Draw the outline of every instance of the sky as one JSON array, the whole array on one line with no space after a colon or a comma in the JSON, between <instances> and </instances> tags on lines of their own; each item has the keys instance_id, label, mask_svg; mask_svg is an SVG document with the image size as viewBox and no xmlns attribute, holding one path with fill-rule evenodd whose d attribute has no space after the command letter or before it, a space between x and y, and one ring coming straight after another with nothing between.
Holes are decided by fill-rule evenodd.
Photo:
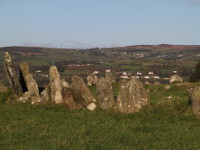
<instances>
[{"instance_id":1,"label":"sky","mask_svg":"<svg viewBox=\"0 0 200 150\"><path fill-rule=\"evenodd\" d=\"M110 47L136 45L170 44L193 45L200 45L200 0L0 0L0 47L11 46L37 46L63 48L77 48Z\"/></svg>"}]
</instances>

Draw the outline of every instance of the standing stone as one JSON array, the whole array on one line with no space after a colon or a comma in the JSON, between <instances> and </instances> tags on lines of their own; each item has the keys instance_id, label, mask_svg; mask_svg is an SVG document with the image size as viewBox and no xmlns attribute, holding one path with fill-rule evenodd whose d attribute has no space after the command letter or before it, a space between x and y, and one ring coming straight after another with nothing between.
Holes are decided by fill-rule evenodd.
<instances>
[{"instance_id":1,"label":"standing stone","mask_svg":"<svg viewBox=\"0 0 200 150\"><path fill-rule=\"evenodd\" d=\"M112 73L111 70L106 70L105 73L105 78L108 82L113 83L115 82L115 78Z\"/></svg>"},{"instance_id":2,"label":"standing stone","mask_svg":"<svg viewBox=\"0 0 200 150\"><path fill-rule=\"evenodd\" d=\"M13 62L8 52L5 52L4 57L4 66L7 78L10 84L10 85L14 91L15 94L19 96L21 96L23 93L19 80L17 75L16 70L14 66Z\"/></svg>"},{"instance_id":3,"label":"standing stone","mask_svg":"<svg viewBox=\"0 0 200 150\"><path fill-rule=\"evenodd\" d=\"M20 79L24 81L21 81L25 83L24 87L25 85L25 87L23 88L23 85L22 87L23 89L25 89L29 90L27 91L30 92L30 96L39 96L39 92L38 85L34 79L32 75L29 71L29 67L27 63L23 62L25 63L21 63L20 66ZM26 92L25 90L24 92Z\"/></svg>"},{"instance_id":4,"label":"standing stone","mask_svg":"<svg viewBox=\"0 0 200 150\"><path fill-rule=\"evenodd\" d=\"M89 74L87 77L88 86L92 86L96 84L99 79L97 75L93 72L94 73Z\"/></svg>"},{"instance_id":5,"label":"standing stone","mask_svg":"<svg viewBox=\"0 0 200 150\"><path fill-rule=\"evenodd\" d=\"M111 85L108 81L103 78L100 78L96 85L96 89L98 100L99 100L100 108L105 109L109 109L113 107L114 103L114 98L113 89Z\"/></svg>"},{"instance_id":6,"label":"standing stone","mask_svg":"<svg viewBox=\"0 0 200 150\"><path fill-rule=\"evenodd\" d=\"M196 88L191 88L187 90L190 104L191 104L193 113L199 115L200 115L200 87L194 87Z\"/></svg>"},{"instance_id":7,"label":"standing stone","mask_svg":"<svg viewBox=\"0 0 200 150\"><path fill-rule=\"evenodd\" d=\"M75 103L71 88L64 87L63 89L62 87L62 92L63 102L66 107L70 109L76 109L77 107L76 108L76 103Z\"/></svg>"},{"instance_id":8,"label":"standing stone","mask_svg":"<svg viewBox=\"0 0 200 150\"><path fill-rule=\"evenodd\" d=\"M66 107L70 109L75 109L79 107L77 106L76 105L76 104L74 100L73 94L72 93L72 89L71 89L69 84L66 80L62 78L61 81L62 92L60 93L62 94L63 102Z\"/></svg>"},{"instance_id":9,"label":"standing stone","mask_svg":"<svg viewBox=\"0 0 200 150\"><path fill-rule=\"evenodd\" d=\"M72 78L72 81L71 86L74 99L76 103L78 103L84 107L86 107L92 103L97 101L95 99L92 95L92 94L84 82L83 79L76 75L75 74Z\"/></svg>"},{"instance_id":10,"label":"standing stone","mask_svg":"<svg viewBox=\"0 0 200 150\"><path fill-rule=\"evenodd\" d=\"M57 66L51 66L49 72L50 82L49 87L50 85L50 97L51 101L53 101L57 104L59 104L63 102L61 91L62 91L61 82L60 75L56 67Z\"/></svg>"},{"instance_id":11,"label":"standing stone","mask_svg":"<svg viewBox=\"0 0 200 150\"><path fill-rule=\"evenodd\" d=\"M124 80L120 82L119 90L119 94L117 99L117 103L119 111L123 112L124 113L130 113L139 112L139 110L143 107L141 106L147 105L149 100L148 97L147 93L144 88L142 84L137 78L133 77L130 81L126 81Z\"/></svg>"},{"instance_id":12,"label":"standing stone","mask_svg":"<svg viewBox=\"0 0 200 150\"><path fill-rule=\"evenodd\" d=\"M170 83L177 82L182 82L183 80L183 78L178 75L172 75L169 80Z\"/></svg>"}]
</instances>

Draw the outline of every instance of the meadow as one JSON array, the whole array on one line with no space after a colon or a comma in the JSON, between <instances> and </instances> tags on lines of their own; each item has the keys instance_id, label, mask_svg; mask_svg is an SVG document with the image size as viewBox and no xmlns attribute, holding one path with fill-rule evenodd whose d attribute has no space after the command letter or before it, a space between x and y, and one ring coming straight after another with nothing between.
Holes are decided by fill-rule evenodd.
<instances>
[{"instance_id":1,"label":"meadow","mask_svg":"<svg viewBox=\"0 0 200 150\"><path fill-rule=\"evenodd\" d=\"M98 109L94 111L84 110L68 110L64 105L56 105L52 103L32 105L29 103L12 102L12 97L10 102L6 102L7 98L13 95L11 91L0 94L1 101L0 106L0 149L5 150L9 149L32 150L42 150L46 149L50 150L61 149L75 149L79 150L102 149L116 150L149 149L199 149L200 145L200 117L193 114L189 104L186 90L188 87L200 85L196 84L187 83L185 84L171 85L170 89L165 89L165 85L145 85L151 100L150 104L142 109L139 113L129 114L123 114L114 110L102 110ZM118 84L114 84L114 92L117 96L118 88ZM95 87L90 88L95 96ZM173 97L169 100L169 96Z\"/></svg>"}]
</instances>

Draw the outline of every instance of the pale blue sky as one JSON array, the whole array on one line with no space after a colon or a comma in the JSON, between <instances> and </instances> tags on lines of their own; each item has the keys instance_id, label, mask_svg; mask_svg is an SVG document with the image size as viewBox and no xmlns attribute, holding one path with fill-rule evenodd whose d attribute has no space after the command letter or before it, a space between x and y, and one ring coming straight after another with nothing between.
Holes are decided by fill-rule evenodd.
<instances>
[{"instance_id":1,"label":"pale blue sky","mask_svg":"<svg viewBox=\"0 0 200 150\"><path fill-rule=\"evenodd\" d=\"M170 44L177 44L200 45L200 0L0 0L0 47L9 46L36 46L84 48L91 47L107 47L146 44L159 44L163 43Z\"/></svg>"}]
</instances>

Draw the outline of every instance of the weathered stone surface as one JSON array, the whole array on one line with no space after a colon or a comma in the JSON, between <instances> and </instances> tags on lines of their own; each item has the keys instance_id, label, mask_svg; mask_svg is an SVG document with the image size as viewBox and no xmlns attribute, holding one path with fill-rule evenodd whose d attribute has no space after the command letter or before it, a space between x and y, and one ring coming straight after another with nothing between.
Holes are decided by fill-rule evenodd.
<instances>
[{"instance_id":1,"label":"weathered stone surface","mask_svg":"<svg viewBox=\"0 0 200 150\"><path fill-rule=\"evenodd\" d=\"M15 67L14 66L13 62L8 52L5 52L4 57L4 66L7 78L14 92L17 96L22 96L23 92L18 78Z\"/></svg>"},{"instance_id":2,"label":"weathered stone surface","mask_svg":"<svg viewBox=\"0 0 200 150\"><path fill-rule=\"evenodd\" d=\"M147 93L144 88L142 84L137 78L133 77L130 81L126 81L124 80L120 82L119 90L119 94L117 100L117 102L118 110L124 113L130 113L139 112L140 109L145 105L147 105L149 100L148 97Z\"/></svg>"},{"instance_id":3,"label":"weathered stone surface","mask_svg":"<svg viewBox=\"0 0 200 150\"><path fill-rule=\"evenodd\" d=\"M77 106L74 100L73 93L72 95L72 90L69 84L66 80L62 78L61 81L62 92L61 92L63 100L64 105L68 108L71 109L81 108Z\"/></svg>"},{"instance_id":4,"label":"weathered stone surface","mask_svg":"<svg viewBox=\"0 0 200 150\"><path fill-rule=\"evenodd\" d=\"M64 87L63 89L62 87L62 92L63 102L66 107L70 109L76 109L77 107L76 108L76 103L75 103L71 88Z\"/></svg>"},{"instance_id":5,"label":"weathered stone surface","mask_svg":"<svg viewBox=\"0 0 200 150\"><path fill-rule=\"evenodd\" d=\"M92 103L90 103L87 107L88 110L94 111L96 109L96 105L93 101Z\"/></svg>"},{"instance_id":6,"label":"weathered stone surface","mask_svg":"<svg viewBox=\"0 0 200 150\"><path fill-rule=\"evenodd\" d=\"M187 90L190 104L191 104L193 113L198 114L196 115L200 115L200 87L196 87L194 88L190 88Z\"/></svg>"},{"instance_id":7,"label":"weathered stone surface","mask_svg":"<svg viewBox=\"0 0 200 150\"><path fill-rule=\"evenodd\" d=\"M105 109L109 109L113 107L114 103L114 98L113 89L111 85L108 81L103 78L100 78L96 85L96 91L99 102L100 108Z\"/></svg>"},{"instance_id":8,"label":"weathered stone surface","mask_svg":"<svg viewBox=\"0 0 200 150\"><path fill-rule=\"evenodd\" d=\"M115 78L110 70L106 70L105 73L105 79L111 83L114 83L115 82Z\"/></svg>"},{"instance_id":9,"label":"weathered stone surface","mask_svg":"<svg viewBox=\"0 0 200 150\"><path fill-rule=\"evenodd\" d=\"M41 102L41 98L37 96L31 96L30 92L26 91L28 92L23 93L22 97L21 97L17 100L24 103L25 102L31 102L31 104L35 104Z\"/></svg>"},{"instance_id":10,"label":"weathered stone surface","mask_svg":"<svg viewBox=\"0 0 200 150\"><path fill-rule=\"evenodd\" d=\"M177 82L182 82L183 81L182 77L181 77L178 75L172 75L169 80L170 83Z\"/></svg>"},{"instance_id":11,"label":"weathered stone surface","mask_svg":"<svg viewBox=\"0 0 200 150\"><path fill-rule=\"evenodd\" d=\"M88 86L91 86L96 85L96 84L99 79L97 75L93 72L94 73L89 74L87 77Z\"/></svg>"},{"instance_id":12,"label":"weathered stone surface","mask_svg":"<svg viewBox=\"0 0 200 150\"><path fill-rule=\"evenodd\" d=\"M76 103L78 103L84 107L87 107L90 103L95 102L96 102L95 98L92 95L92 94L84 82L83 79L76 75L75 75L72 77L72 81L71 86L74 99Z\"/></svg>"},{"instance_id":13,"label":"weathered stone surface","mask_svg":"<svg viewBox=\"0 0 200 150\"><path fill-rule=\"evenodd\" d=\"M27 89L30 94L30 96L35 97L33 96L38 96L39 98L39 92L38 85L34 79L32 75L29 71L29 67L27 63L23 62L25 63L21 63L20 66L20 81L26 84L21 87L24 89ZM23 88L23 86L24 86L26 87ZM22 85L22 83L20 84ZM25 90L24 92L26 92Z\"/></svg>"},{"instance_id":14,"label":"weathered stone surface","mask_svg":"<svg viewBox=\"0 0 200 150\"><path fill-rule=\"evenodd\" d=\"M70 88L70 84L63 78L61 80L61 84L62 88Z\"/></svg>"},{"instance_id":15,"label":"weathered stone surface","mask_svg":"<svg viewBox=\"0 0 200 150\"><path fill-rule=\"evenodd\" d=\"M55 102L57 104L63 103L62 94L61 95L62 90L61 83L60 75L56 67L57 66L51 66L49 71L50 83L49 85L50 89L50 100Z\"/></svg>"},{"instance_id":16,"label":"weathered stone surface","mask_svg":"<svg viewBox=\"0 0 200 150\"><path fill-rule=\"evenodd\" d=\"M31 100L30 92L26 91L28 92L23 93L23 94L18 100L18 101L23 102L23 103Z\"/></svg>"},{"instance_id":17,"label":"weathered stone surface","mask_svg":"<svg viewBox=\"0 0 200 150\"><path fill-rule=\"evenodd\" d=\"M46 102L50 100L50 92L49 87L47 87L40 93L42 101L42 102Z\"/></svg>"}]
</instances>

